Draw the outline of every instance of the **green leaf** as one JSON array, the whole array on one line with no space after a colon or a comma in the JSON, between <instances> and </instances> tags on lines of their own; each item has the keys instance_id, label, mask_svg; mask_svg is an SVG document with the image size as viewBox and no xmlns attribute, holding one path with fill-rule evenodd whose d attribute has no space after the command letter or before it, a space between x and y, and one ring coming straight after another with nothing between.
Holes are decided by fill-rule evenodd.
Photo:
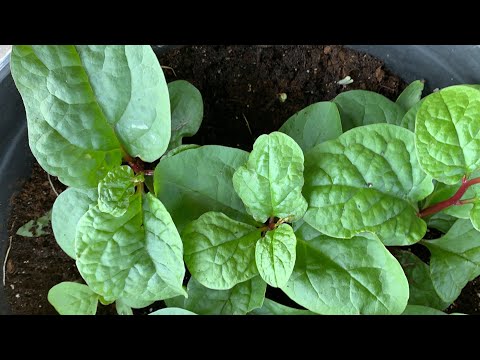
<instances>
[{"instance_id":1,"label":"green leaf","mask_svg":"<svg viewBox=\"0 0 480 360\"><path fill-rule=\"evenodd\" d=\"M286 284L293 270L296 257L296 238L292 227L286 224L282 224L273 231L268 231L265 236L256 243L255 254L256 264L261 277L270 285L274 287L280 287Z\"/></svg>"},{"instance_id":2,"label":"green leaf","mask_svg":"<svg viewBox=\"0 0 480 360\"><path fill-rule=\"evenodd\" d=\"M49 290L48 295L48 300L50 303L60 315L95 315L96 313L99 296L90 289L87 285L70 282L63 282L56 285Z\"/></svg>"},{"instance_id":3,"label":"green leaf","mask_svg":"<svg viewBox=\"0 0 480 360\"><path fill-rule=\"evenodd\" d=\"M293 308L280 304L269 299L265 298L264 302L262 307L255 309L248 314L255 315L317 315L317 314L308 310L302 310Z\"/></svg>"},{"instance_id":4,"label":"green leaf","mask_svg":"<svg viewBox=\"0 0 480 360\"><path fill-rule=\"evenodd\" d=\"M185 272L183 264L183 246L179 235L170 216L160 201L150 194L143 195L139 193L130 198L130 206L124 215L117 217L100 211L97 206L91 207L87 213L81 218L77 226L76 245L77 266L82 276L90 287L97 293L109 301L123 298L129 306L134 307L128 299L138 302L147 303L183 294L182 282Z\"/></svg>"},{"instance_id":5,"label":"green leaf","mask_svg":"<svg viewBox=\"0 0 480 360\"><path fill-rule=\"evenodd\" d=\"M400 123L400 126L405 128L413 132L415 132L415 126L416 118L418 111L423 103L424 99L422 99L422 100L416 103L413 107L408 110L402 119Z\"/></svg>"},{"instance_id":6,"label":"green leaf","mask_svg":"<svg viewBox=\"0 0 480 360\"><path fill-rule=\"evenodd\" d=\"M374 232L387 245L409 245L422 239L426 231L426 223L417 216L417 203L431 193L433 189L432 179L423 172L419 166L415 153L413 133L400 127L387 124L375 124L353 129L334 140L318 145L306 155L304 194L310 206L303 219L319 231L333 237L350 238L363 232Z\"/></svg>"},{"instance_id":7,"label":"green leaf","mask_svg":"<svg viewBox=\"0 0 480 360\"><path fill-rule=\"evenodd\" d=\"M353 128L365 125L380 123L386 123L398 125L405 114L405 110L399 105L395 103L383 96L377 93L363 90L352 90L341 93L333 100L338 107L342 122L343 131L345 132Z\"/></svg>"},{"instance_id":8,"label":"green leaf","mask_svg":"<svg viewBox=\"0 0 480 360\"><path fill-rule=\"evenodd\" d=\"M480 231L480 200L478 200L478 201L474 203L470 212L470 219L472 223L472 224L477 231Z\"/></svg>"},{"instance_id":9,"label":"green leaf","mask_svg":"<svg viewBox=\"0 0 480 360\"><path fill-rule=\"evenodd\" d=\"M447 315L447 314L439 310L430 307L418 305L408 305L402 315Z\"/></svg>"},{"instance_id":10,"label":"green leaf","mask_svg":"<svg viewBox=\"0 0 480 360\"><path fill-rule=\"evenodd\" d=\"M156 301L150 300L146 300L140 299L136 297L130 297L127 296L120 298L124 305L134 309L141 309L151 305Z\"/></svg>"},{"instance_id":11,"label":"green leaf","mask_svg":"<svg viewBox=\"0 0 480 360\"><path fill-rule=\"evenodd\" d=\"M203 315L244 315L253 310L262 306L265 298L266 284L259 275L249 280L241 283L228 290L214 290L206 288L192 277L189 281L188 286L188 297L185 302L186 309L195 313Z\"/></svg>"},{"instance_id":12,"label":"green leaf","mask_svg":"<svg viewBox=\"0 0 480 360\"><path fill-rule=\"evenodd\" d=\"M184 151L191 149L195 149L200 147L199 145L191 144L184 144L170 150L162 157L162 160L176 155Z\"/></svg>"},{"instance_id":13,"label":"green leaf","mask_svg":"<svg viewBox=\"0 0 480 360\"><path fill-rule=\"evenodd\" d=\"M472 225L469 219L459 219L452 227L446 235L436 240L429 240L421 242L431 251L430 268L430 272L434 287L440 298L446 302L451 303L460 295L461 291L466 284L480 275L480 234Z\"/></svg>"},{"instance_id":14,"label":"green leaf","mask_svg":"<svg viewBox=\"0 0 480 360\"><path fill-rule=\"evenodd\" d=\"M255 262L255 244L261 237L261 230L253 226L233 220L221 213L209 212L201 216L182 231L182 237L184 244L184 259L191 274L203 285L211 289L223 290L228 289L255 276L258 272Z\"/></svg>"},{"instance_id":15,"label":"green leaf","mask_svg":"<svg viewBox=\"0 0 480 360\"><path fill-rule=\"evenodd\" d=\"M399 250L394 253L396 259L400 262L409 283L409 288L410 296L408 302L411 305L419 305L431 307L442 310L447 308L450 304L450 303L443 301L436 292L431 279L429 266L411 252Z\"/></svg>"},{"instance_id":16,"label":"green leaf","mask_svg":"<svg viewBox=\"0 0 480 360\"><path fill-rule=\"evenodd\" d=\"M133 171L129 166L125 165L114 168L110 171L105 178L101 180L98 186L98 202L99 210L117 217L124 215L129 206L130 198L135 193L135 182L141 182L145 180L142 174L135 176Z\"/></svg>"},{"instance_id":17,"label":"green leaf","mask_svg":"<svg viewBox=\"0 0 480 360\"><path fill-rule=\"evenodd\" d=\"M184 296L180 295L180 296L173 297L168 299L164 299L164 302L166 305L168 307L185 308L185 302L186 298ZM186 293L186 288L184 285L184 287Z\"/></svg>"},{"instance_id":18,"label":"green leaf","mask_svg":"<svg viewBox=\"0 0 480 360\"><path fill-rule=\"evenodd\" d=\"M303 176L304 164L304 157L301 149L291 137L279 132L274 132L269 135L262 135L255 142L254 147L245 166L238 167L233 176L233 183L235 190L242 200L248 211L257 221L264 223L271 217L287 218L291 221L302 217L307 209L307 203L301 193L304 182Z\"/></svg>"},{"instance_id":19,"label":"green leaf","mask_svg":"<svg viewBox=\"0 0 480 360\"><path fill-rule=\"evenodd\" d=\"M51 220L52 214L52 210L49 210L42 216L35 220L31 220L18 229L16 233L18 235L26 237L37 237L48 234L50 233L47 230L49 224Z\"/></svg>"},{"instance_id":20,"label":"green leaf","mask_svg":"<svg viewBox=\"0 0 480 360\"><path fill-rule=\"evenodd\" d=\"M219 146L203 146L196 149L191 149L161 160L155 170L154 180L155 184L155 193L169 211L178 229L182 231L184 227L204 213L210 211L216 211L221 212L234 219L245 222L252 222L251 218L246 212L245 207L233 188L232 177L236 169L247 161L248 153L238 149Z\"/></svg>"},{"instance_id":21,"label":"green leaf","mask_svg":"<svg viewBox=\"0 0 480 360\"><path fill-rule=\"evenodd\" d=\"M420 163L424 171L439 181L449 185L459 183L464 175L468 176L480 167L480 92L473 88L465 86L453 86L441 90L426 97L417 114L416 123L416 147Z\"/></svg>"},{"instance_id":22,"label":"green leaf","mask_svg":"<svg viewBox=\"0 0 480 360\"><path fill-rule=\"evenodd\" d=\"M306 152L315 146L323 142L336 138L342 134L342 126L339 112L335 103L331 102L319 102L311 105L298 112L287 120L278 131L284 133L294 139L304 152Z\"/></svg>"},{"instance_id":23,"label":"green leaf","mask_svg":"<svg viewBox=\"0 0 480 360\"><path fill-rule=\"evenodd\" d=\"M203 102L201 94L197 88L188 82L183 80L178 80L168 84L171 110L171 137L168 149L170 150L182 145L182 137L189 137L195 135L200 127L203 117Z\"/></svg>"},{"instance_id":24,"label":"green leaf","mask_svg":"<svg viewBox=\"0 0 480 360\"><path fill-rule=\"evenodd\" d=\"M446 234L453 225L457 219L458 218L456 218L450 215L442 213L444 212L440 212L433 215L427 220L427 224L428 228L431 228L436 229Z\"/></svg>"},{"instance_id":25,"label":"green leaf","mask_svg":"<svg viewBox=\"0 0 480 360\"><path fill-rule=\"evenodd\" d=\"M98 194L97 188L89 189L81 189L69 188L60 194L55 201L52 210L52 227L55 239L64 252L72 258L76 260L75 249L75 241L77 225L82 216L89 210L90 205L97 204Z\"/></svg>"},{"instance_id":26,"label":"green leaf","mask_svg":"<svg viewBox=\"0 0 480 360\"><path fill-rule=\"evenodd\" d=\"M399 263L376 237L367 238L358 236L351 239L336 239L320 234L305 223L296 233L297 237L297 258L293 272L288 282L282 289L290 298L300 305L314 312L327 315L362 314L401 314L404 310L408 300L409 292L408 282Z\"/></svg>"},{"instance_id":27,"label":"green leaf","mask_svg":"<svg viewBox=\"0 0 480 360\"><path fill-rule=\"evenodd\" d=\"M128 305L121 299L117 299L115 302L115 304L116 310L118 315L133 315L133 313L132 308Z\"/></svg>"},{"instance_id":28,"label":"green leaf","mask_svg":"<svg viewBox=\"0 0 480 360\"><path fill-rule=\"evenodd\" d=\"M164 308L151 313L148 315L198 315L190 311L180 308L168 307L170 308Z\"/></svg>"},{"instance_id":29,"label":"green leaf","mask_svg":"<svg viewBox=\"0 0 480 360\"><path fill-rule=\"evenodd\" d=\"M167 86L160 66L150 46L74 45L50 45L34 46L13 46L11 61L12 75L23 99L26 108L30 148L41 166L49 173L59 177L60 181L70 186L86 188L96 186L112 168L121 164L122 146L133 157L138 157L147 162L153 162L166 151L170 137L170 106Z\"/></svg>"},{"instance_id":30,"label":"green leaf","mask_svg":"<svg viewBox=\"0 0 480 360\"><path fill-rule=\"evenodd\" d=\"M399 96L396 101L396 104L400 105L403 109L407 112L418 103L420 102L423 90L424 90L424 81L416 80L409 84Z\"/></svg>"}]
</instances>

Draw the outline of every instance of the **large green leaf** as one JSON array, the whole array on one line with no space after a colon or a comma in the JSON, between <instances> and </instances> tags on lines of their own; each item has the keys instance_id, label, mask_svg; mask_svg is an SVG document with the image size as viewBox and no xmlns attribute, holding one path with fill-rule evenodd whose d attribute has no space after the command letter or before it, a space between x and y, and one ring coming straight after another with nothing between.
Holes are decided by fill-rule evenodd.
<instances>
[{"instance_id":1,"label":"large green leaf","mask_svg":"<svg viewBox=\"0 0 480 360\"><path fill-rule=\"evenodd\" d=\"M399 124L405 113L405 111L402 107L383 96L377 93L364 90L352 90L341 93L333 100L338 107L342 122L343 132L359 126L380 123Z\"/></svg>"},{"instance_id":2,"label":"large green leaf","mask_svg":"<svg viewBox=\"0 0 480 360\"><path fill-rule=\"evenodd\" d=\"M466 174L467 178L471 173L480 168L480 91L467 86L453 86L441 90L428 96L424 101L417 114L416 121L416 147L420 164L426 172L439 181L449 185L459 183Z\"/></svg>"},{"instance_id":3,"label":"large green leaf","mask_svg":"<svg viewBox=\"0 0 480 360\"><path fill-rule=\"evenodd\" d=\"M339 112L335 103L331 102L319 102L311 105L298 112L287 120L278 131L286 134L295 140L305 153L315 146L323 142L336 138L342 134L342 126Z\"/></svg>"},{"instance_id":4,"label":"large green leaf","mask_svg":"<svg viewBox=\"0 0 480 360\"><path fill-rule=\"evenodd\" d=\"M402 315L447 315L447 314L437 309L425 306L417 305L408 305Z\"/></svg>"},{"instance_id":5,"label":"large green leaf","mask_svg":"<svg viewBox=\"0 0 480 360\"><path fill-rule=\"evenodd\" d=\"M232 177L236 169L247 161L248 153L238 149L219 146L203 146L199 148L184 151L174 156L162 159L156 168L154 177L155 193L169 211L180 232L189 223L207 211L216 211L221 212L236 220L247 222L252 220L246 212L245 207L233 188Z\"/></svg>"},{"instance_id":6,"label":"large green leaf","mask_svg":"<svg viewBox=\"0 0 480 360\"><path fill-rule=\"evenodd\" d=\"M431 279L429 266L411 252L399 250L394 253L395 257L401 264L409 283L409 288L410 296L408 302L411 305L419 305L431 307L442 310L448 307L450 303L443 301L436 292Z\"/></svg>"},{"instance_id":7,"label":"large green leaf","mask_svg":"<svg viewBox=\"0 0 480 360\"><path fill-rule=\"evenodd\" d=\"M418 111L423 103L424 98L422 100L416 103L413 107L409 109L403 117L399 125L413 132L415 132L415 126L416 118Z\"/></svg>"},{"instance_id":8,"label":"large green leaf","mask_svg":"<svg viewBox=\"0 0 480 360\"><path fill-rule=\"evenodd\" d=\"M171 137L169 145L169 150L173 149L181 145L183 137L189 137L195 135L200 127L203 117L203 102L201 94L197 88L188 82L183 80L178 80L168 84L168 88L169 92L171 109Z\"/></svg>"},{"instance_id":9,"label":"large green leaf","mask_svg":"<svg viewBox=\"0 0 480 360\"><path fill-rule=\"evenodd\" d=\"M350 130L337 139L318 145L306 155L305 166L305 180L304 193L310 206L303 219L319 231L332 237L349 238L366 231L376 233L386 245L403 245L415 243L421 240L426 231L426 223L417 216L417 203L431 193L433 189L432 179L423 172L415 155L414 133L397 126L386 124L374 124Z\"/></svg>"},{"instance_id":10,"label":"large green leaf","mask_svg":"<svg viewBox=\"0 0 480 360\"><path fill-rule=\"evenodd\" d=\"M264 223L271 217L287 218L291 221L302 217L307 209L307 203L301 193L304 182L303 176L304 164L304 158L302 150L289 136L279 132L274 132L269 135L262 135L255 142L254 147L245 166L238 167L233 176L233 184L237 193L244 203L248 211L257 221Z\"/></svg>"},{"instance_id":11,"label":"large green leaf","mask_svg":"<svg viewBox=\"0 0 480 360\"><path fill-rule=\"evenodd\" d=\"M94 206L97 202L98 196L97 188L89 189L81 189L69 188L60 194L55 201L52 210L52 228L54 233L55 239L64 252L74 259L76 259L75 250L75 241L77 225L82 216L89 210L90 205Z\"/></svg>"},{"instance_id":12,"label":"large green leaf","mask_svg":"<svg viewBox=\"0 0 480 360\"><path fill-rule=\"evenodd\" d=\"M151 313L148 315L198 315L192 312L181 308L176 308L173 307L169 308L164 308Z\"/></svg>"},{"instance_id":13,"label":"large green leaf","mask_svg":"<svg viewBox=\"0 0 480 360\"><path fill-rule=\"evenodd\" d=\"M182 237L184 244L184 258L190 272L200 283L209 288L221 290L228 289L257 275L258 271L255 262L255 244L261 237L261 229L231 219L222 213L214 212L209 212L204 214L187 226L182 233Z\"/></svg>"},{"instance_id":14,"label":"large green leaf","mask_svg":"<svg viewBox=\"0 0 480 360\"><path fill-rule=\"evenodd\" d=\"M50 303L60 315L95 315L96 313L99 296L86 285L72 282L63 282L56 285L49 290L48 295L48 300Z\"/></svg>"},{"instance_id":15,"label":"large green leaf","mask_svg":"<svg viewBox=\"0 0 480 360\"><path fill-rule=\"evenodd\" d=\"M446 302L451 303L460 295L461 291L466 284L480 275L480 233L472 225L469 219L459 219L452 227L446 235L436 240L426 240L422 242L431 251L430 272L434 287L440 297Z\"/></svg>"},{"instance_id":16,"label":"large green leaf","mask_svg":"<svg viewBox=\"0 0 480 360\"><path fill-rule=\"evenodd\" d=\"M404 310L408 300L409 292L408 282L399 263L376 237L367 238L358 236L351 239L336 239L320 234L305 223L296 233L297 237L297 258L294 270L288 282L282 289L292 300L306 308L317 313L326 315L337 314L401 314Z\"/></svg>"},{"instance_id":17,"label":"large green leaf","mask_svg":"<svg viewBox=\"0 0 480 360\"><path fill-rule=\"evenodd\" d=\"M424 81L416 80L409 84L399 96L395 102L402 107L405 112L407 112L419 102L420 102L422 93L424 89Z\"/></svg>"},{"instance_id":18,"label":"large green leaf","mask_svg":"<svg viewBox=\"0 0 480 360\"><path fill-rule=\"evenodd\" d=\"M255 256L258 271L263 279L270 285L274 287L280 287L286 284L293 270L296 257L296 237L291 226L282 223L280 226L272 231L268 231L265 236L256 243Z\"/></svg>"},{"instance_id":19,"label":"large green leaf","mask_svg":"<svg viewBox=\"0 0 480 360\"><path fill-rule=\"evenodd\" d=\"M265 298L266 284L259 275L249 280L241 283L228 290L214 290L206 288L192 277L189 281L187 289L188 293L188 297L185 301L185 308L197 314L206 315L244 315L253 310L261 307Z\"/></svg>"},{"instance_id":20,"label":"large green leaf","mask_svg":"<svg viewBox=\"0 0 480 360\"><path fill-rule=\"evenodd\" d=\"M28 46L13 46L11 61L12 75L23 99L27 115L30 148L40 164L47 172L58 177L66 185L78 187L94 187L114 167L120 165L123 149L132 156L151 162L159 158L167 148L170 137L170 106L167 86L160 66L150 46L83 45L79 46L68 45Z\"/></svg>"},{"instance_id":21,"label":"large green leaf","mask_svg":"<svg viewBox=\"0 0 480 360\"><path fill-rule=\"evenodd\" d=\"M136 176L133 171L129 166L124 165L114 168L107 174L105 178L101 180L98 186L98 202L99 210L103 212L109 213L115 216L122 216L127 210L129 206L130 197L135 193L135 182L140 182L144 180L143 174Z\"/></svg>"},{"instance_id":22,"label":"large green leaf","mask_svg":"<svg viewBox=\"0 0 480 360\"><path fill-rule=\"evenodd\" d=\"M304 310L292 308L278 303L265 297L262 307L253 310L248 314L255 315L317 315L317 314L308 310Z\"/></svg>"},{"instance_id":23,"label":"large green leaf","mask_svg":"<svg viewBox=\"0 0 480 360\"><path fill-rule=\"evenodd\" d=\"M90 207L88 211L80 220L77 226L77 232L75 244L78 269L89 286L106 300L111 301L121 298L132 308L132 301L146 303L171 297L185 293L182 287L182 283L185 271L183 263L183 244L170 216L160 201L150 194L143 195L139 193L130 198L130 206L124 215L117 217L100 211L97 206Z\"/></svg>"}]
</instances>

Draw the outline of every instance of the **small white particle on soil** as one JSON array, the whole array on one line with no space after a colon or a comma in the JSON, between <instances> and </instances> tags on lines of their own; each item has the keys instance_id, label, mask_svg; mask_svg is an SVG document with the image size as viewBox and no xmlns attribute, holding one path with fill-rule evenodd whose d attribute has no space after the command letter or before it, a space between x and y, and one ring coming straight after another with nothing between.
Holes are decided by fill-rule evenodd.
<instances>
[{"instance_id":1,"label":"small white particle on soil","mask_svg":"<svg viewBox=\"0 0 480 360\"><path fill-rule=\"evenodd\" d=\"M18 298L20 297L20 294L16 294L15 297Z\"/></svg>"},{"instance_id":2,"label":"small white particle on soil","mask_svg":"<svg viewBox=\"0 0 480 360\"><path fill-rule=\"evenodd\" d=\"M311 71L307 69L306 72L309 73Z\"/></svg>"},{"instance_id":3,"label":"small white particle on soil","mask_svg":"<svg viewBox=\"0 0 480 360\"><path fill-rule=\"evenodd\" d=\"M11 289L13 290L14 289L14 285L12 284L10 284Z\"/></svg>"},{"instance_id":4,"label":"small white particle on soil","mask_svg":"<svg viewBox=\"0 0 480 360\"><path fill-rule=\"evenodd\" d=\"M39 308L43 307L41 306L43 305L39 305Z\"/></svg>"},{"instance_id":5,"label":"small white particle on soil","mask_svg":"<svg viewBox=\"0 0 480 360\"><path fill-rule=\"evenodd\" d=\"M152 312L153 310L153 308L150 308L149 311Z\"/></svg>"}]
</instances>

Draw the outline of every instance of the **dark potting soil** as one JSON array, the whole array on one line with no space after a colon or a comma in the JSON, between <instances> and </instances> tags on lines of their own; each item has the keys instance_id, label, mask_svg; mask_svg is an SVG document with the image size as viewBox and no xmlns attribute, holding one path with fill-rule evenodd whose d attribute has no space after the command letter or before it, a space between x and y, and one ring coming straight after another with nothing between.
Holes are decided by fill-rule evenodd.
<instances>
[{"instance_id":1,"label":"dark potting soil","mask_svg":"<svg viewBox=\"0 0 480 360\"><path fill-rule=\"evenodd\" d=\"M378 92L394 100L407 84L386 69L381 61L370 56L338 46L273 46L259 45L255 46L190 46L172 50L158 58L164 67L164 71L169 82L179 79L190 81L201 91L204 102L204 119L199 133L185 142L203 145L214 144L236 147L250 151L255 140L259 135L277 130L291 115L314 102L330 100L341 92L353 89L364 89ZM6 288L13 314L57 314L47 299L48 290L61 281L82 281L74 262L58 246L49 227L49 234L34 238L28 238L16 235L17 229L24 224L43 215L51 208L56 197L49 183L47 174L36 164L33 168L31 177L25 181L23 189L12 198L11 216L8 223L9 233L12 243L6 267ZM480 282L473 281L464 290L459 298L449 310L455 312L480 313ZM298 307L278 290L268 288L267 296L284 304ZM98 314L115 314L114 306L99 306ZM336 82L350 75L354 82L347 86L341 86ZM144 310L134 311L138 314L145 314L160 307L160 302ZM59 193L66 188L52 176L53 185ZM288 95L285 103L278 100L281 93Z\"/></svg>"}]
</instances>

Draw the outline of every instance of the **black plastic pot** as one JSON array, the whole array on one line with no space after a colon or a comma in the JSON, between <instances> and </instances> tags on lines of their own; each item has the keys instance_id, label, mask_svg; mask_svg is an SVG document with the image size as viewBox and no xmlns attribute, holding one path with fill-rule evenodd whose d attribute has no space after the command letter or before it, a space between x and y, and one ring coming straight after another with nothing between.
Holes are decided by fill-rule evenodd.
<instances>
[{"instance_id":1,"label":"black plastic pot","mask_svg":"<svg viewBox=\"0 0 480 360\"><path fill-rule=\"evenodd\" d=\"M425 79L427 83L427 90L431 91L436 88L440 88L459 83L480 83L480 45L399 45L349 45L348 47L371 54L383 60L388 68L408 82L418 79ZM23 103L11 77L7 60L0 63L0 188L0 268L3 264L9 241L7 234L7 221L9 214L9 201L13 193L18 190L20 180L28 176L32 165L33 157L28 147L26 121ZM7 302L3 285L0 282L0 314L10 314L10 308ZM159 53L166 50L166 46L154 46L155 51Z\"/></svg>"}]
</instances>

